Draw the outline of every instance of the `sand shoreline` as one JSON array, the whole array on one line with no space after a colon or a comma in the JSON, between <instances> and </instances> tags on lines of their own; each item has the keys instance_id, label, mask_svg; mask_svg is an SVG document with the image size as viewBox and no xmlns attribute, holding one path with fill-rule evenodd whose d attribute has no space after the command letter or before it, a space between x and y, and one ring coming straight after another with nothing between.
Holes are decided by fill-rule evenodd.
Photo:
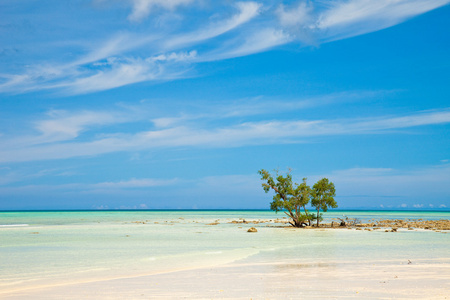
<instances>
[{"instance_id":1,"label":"sand shoreline","mask_svg":"<svg viewBox=\"0 0 450 300\"><path fill-rule=\"evenodd\" d=\"M415 261L411 264L395 260L381 263L377 261L355 262L317 262L301 264L277 263L233 263L214 267L175 271L166 273L99 280L33 288L3 294L1 299L161 299L294 299L300 298L339 299L357 298L366 299L447 299L448 295L450 275L447 271L450 266L450 259L435 261Z\"/></svg>"}]
</instances>

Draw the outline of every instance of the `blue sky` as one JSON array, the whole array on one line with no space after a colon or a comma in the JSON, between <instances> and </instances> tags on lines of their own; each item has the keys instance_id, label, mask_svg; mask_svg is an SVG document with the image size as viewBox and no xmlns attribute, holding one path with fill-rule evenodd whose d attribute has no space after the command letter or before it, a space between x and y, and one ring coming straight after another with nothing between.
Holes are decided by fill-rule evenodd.
<instances>
[{"instance_id":1,"label":"blue sky","mask_svg":"<svg viewBox=\"0 0 450 300\"><path fill-rule=\"evenodd\" d=\"M268 208L272 197L262 190L257 170L291 169L297 183L305 176L311 185L323 176L335 182L339 208L404 209L450 209L450 11L449 0L307 1L104 0L46 1L3 0L0 9L0 209L47 209L186 208Z\"/></svg>"}]
</instances>

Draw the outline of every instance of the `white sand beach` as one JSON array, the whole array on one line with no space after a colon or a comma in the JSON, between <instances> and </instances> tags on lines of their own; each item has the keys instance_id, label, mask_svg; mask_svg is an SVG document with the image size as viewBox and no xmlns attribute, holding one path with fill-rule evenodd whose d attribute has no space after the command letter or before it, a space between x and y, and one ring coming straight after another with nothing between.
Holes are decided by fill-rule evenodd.
<instances>
[{"instance_id":1,"label":"white sand beach","mask_svg":"<svg viewBox=\"0 0 450 300\"><path fill-rule=\"evenodd\" d=\"M347 262L298 264L278 263L234 263L213 267L126 278L110 279L80 283L69 283L59 286L49 286L3 294L1 299L184 299L298 299L303 298L328 299L346 299L350 298L375 299L448 299L450 287L450 259L430 262L416 261L410 264L406 261L385 261Z\"/></svg>"}]
</instances>

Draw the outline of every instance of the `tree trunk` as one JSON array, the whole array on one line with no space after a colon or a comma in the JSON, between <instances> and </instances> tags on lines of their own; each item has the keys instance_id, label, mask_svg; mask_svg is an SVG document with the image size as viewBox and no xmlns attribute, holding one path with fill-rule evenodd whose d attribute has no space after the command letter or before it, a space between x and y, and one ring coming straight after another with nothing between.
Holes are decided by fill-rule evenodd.
<instances>
[{"instance_id":1,"label":"tree trunk","mask_svg":"<svg viewBox=\"0 0 450 300\"><path fill-rule=\"evenodd\" d=\"M305 213L305 214L307 217L308 223L309 225L307 226L311 226L311 219L309 217L309 213L307 209L306 210L306 206L303 206Z\"/></svg>"},{"instance_id":2,"label":"tree trunk","mask_svg":"<svg viewBox=\"0 0 450 300\"><path fill-rule=\"evenodd\" d=\"M319 227L319 221L320 209L317 209L317 227Z\"/></svg>"}]
</instances>

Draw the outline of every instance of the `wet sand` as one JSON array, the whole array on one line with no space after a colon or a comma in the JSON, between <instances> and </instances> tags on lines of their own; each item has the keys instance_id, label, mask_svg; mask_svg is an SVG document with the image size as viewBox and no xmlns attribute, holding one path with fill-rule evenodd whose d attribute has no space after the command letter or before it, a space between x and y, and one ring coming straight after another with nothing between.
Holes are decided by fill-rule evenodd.
<instances>
[{"instance_id":1,"label":"wet sand","mask_svg":"<svg viewBox=\"0 0 450 300\"><path fill-rule=\"evenodd\" d=\"M432 261L408 260L377 261L315 262L297 264L269 262L251 263L234 263L212 268L206 268L152 275L64 285L18 292L8 295L3 295L2 299L184 299L300 299L304 298L327 299L346 299L350 298L373 299L448 299L450 288L450 259Z\"/></svg>"}]
</instances>

